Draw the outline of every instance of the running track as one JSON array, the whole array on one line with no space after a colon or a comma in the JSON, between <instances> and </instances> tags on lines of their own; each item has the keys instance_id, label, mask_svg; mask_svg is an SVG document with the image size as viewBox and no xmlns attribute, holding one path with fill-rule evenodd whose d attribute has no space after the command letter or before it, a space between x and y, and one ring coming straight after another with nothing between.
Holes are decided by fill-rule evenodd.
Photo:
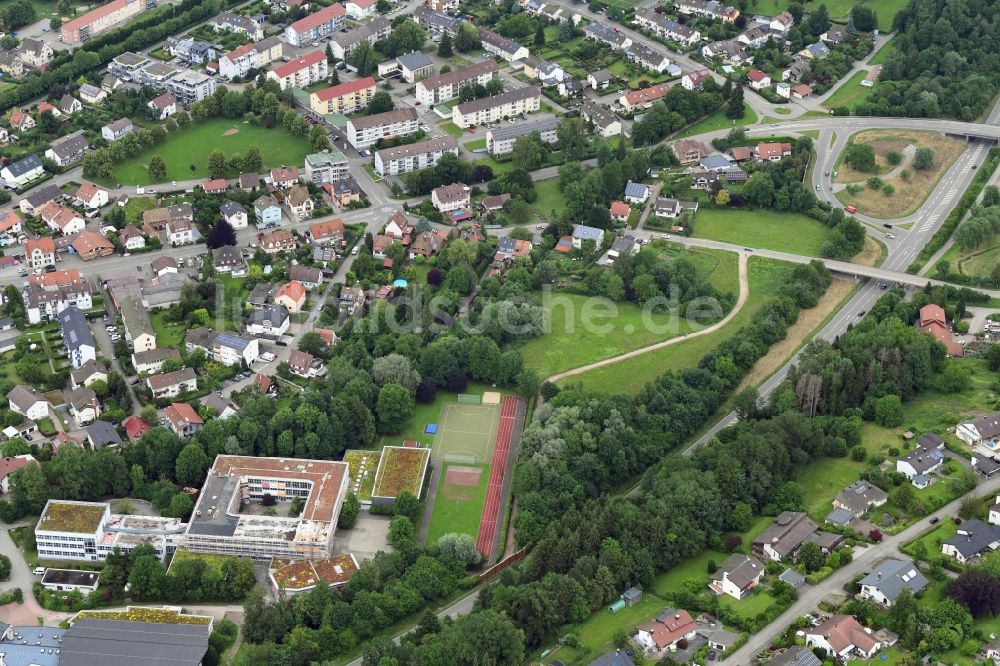
<instances>
[{"instance_id":1,"label":"running track","mask_svg":"<svg viewBox=\"0 0 1000 666\"><path fill-rule=\"evenodd\" d=\"M502 498L502 489L517 408L517 398L513 396L505 396L502 403L499 426L491 469L478 533L477 550L487 559L491 557L497 529Z\"/></svg>"}]
</instances>

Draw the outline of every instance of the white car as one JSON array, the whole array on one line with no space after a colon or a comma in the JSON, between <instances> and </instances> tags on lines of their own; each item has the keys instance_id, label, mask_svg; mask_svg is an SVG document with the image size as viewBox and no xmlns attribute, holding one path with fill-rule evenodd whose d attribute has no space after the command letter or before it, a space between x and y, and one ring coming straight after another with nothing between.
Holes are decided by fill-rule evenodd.
<instances>
[{"instance_id":1,"label":"white car","mask_svg":"<svg viewBox=\"0 0 1000 666\"><path fill-rule=\"evenodd\" d=\"M45 574L46 568L44 567L37 567L33 569L32 573L35 575L41 576Z\"/></svg>"}]
</instances>

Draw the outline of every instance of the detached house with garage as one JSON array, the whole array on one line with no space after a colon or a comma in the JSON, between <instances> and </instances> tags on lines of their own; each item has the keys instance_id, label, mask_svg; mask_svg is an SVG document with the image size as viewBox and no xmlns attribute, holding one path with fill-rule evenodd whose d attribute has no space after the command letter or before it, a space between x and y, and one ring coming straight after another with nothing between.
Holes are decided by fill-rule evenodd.
<instances>
[{"instance_id":1,"label":"detached house with garage","mask_svg":"<svg viewBox=\"0 0 1000 666\"><path fill-rule=\"evenodd\" d=\"M277 338L286 333L290 324L289 309L283 305L277 304L254 310L246 319L246 330L247 334Z\"/></svg>"},{"instance_id":2,"label":"detached house with garage","mask_svg":"<svg viewBox=\"0 0 1000 666\"><path fill-rule=\"evenodd\" d=\"M681 640L689 640L695 637L698 627L687 611L681 610L667 609L653 620L638 626L633 642L647 659L659 659L677 646Z\"/></svg>"},{"instance_id":3,"label":"detached house with garage","mask_svg":"<svg viewBox=\"0 0 1000 666\"><path fill-rule=\"evenodd\" d=\"M995 412L957 424L955 435L974 448L984 449L994 453L1000 448L1000 412Z\"/></svg>"},{"instance_id":4,"label":"detached house with garage","mask_svg":"<svg viewBox=\"0 0 1000 666\"><path fill-rule=\"evenodd\" d=\"M742 599L747 594L760 582L765 573L764 564L754 556L748 556L741 553L735 553L721 563L715 573L711 574L708 586L715 594L720 595L726 594L738 600Z\"/></svg>"},{"instance_id":5,"label":"detached house with garage","mask_svg":"<svg viewBox=\"0 0 1000 666\"><path fill-rule=\"evenodd\" d=\"M902 474L917 487L924 487L930 483L929 475L940 468L944 461L944 453L936 448L929 448L919 444L914 450L905 456L898 459L896 463L896 471Z\"/></svg>"},{"instance_id":6,"label":"detached house with garage","mask_svg":"<svg viewBox=\"0 0 1000 666\"><path fill-rule=\"evenodd\" d=\"M804 512L784 511L776 517L771 525L752 541L752 548L754 552L772 561L780 562L797 552L798 548L816 532L818 526Z\"/></svg>"},{"instance_id":7,"label":"detached house with garage","mask_svg":"<svg viewBox=\"0 0 1000 666\"><path fill-rule=\"evenodd\" d=\"M867 513L869 509L882 506L887 503L888 497L886 492L867 481L861 480L851 484L838 493L833 503L834 507L848 510L854 517L860 517Z\"/></svg>"},{"instance_id":8,"label":"detached house with garage","mask_svg":"<svg viewBox=\"0 0 1000 666\"><path fill-rule=\"evenodd\" d=\"M197 380L194 370L190 368L183 368L180 370L151 376L146 379L146 383L155 399L168 398L173 398L183 393L197 391Z\"/></svg>"},{"instance_id":9,"label":"detached house with garage","mask_svg":"<svg viewBox=\"0 0 1000 666\"><path fill-rule=\"evenodd\" d=\"M984 523L979 520L968 520L959 525L954 536L942 542L941 550L944 555L955 558L959 562L964 564L989 551L996 550L1000 545L1000 526Z\"/></svg>"},{"instance_id":10,"label":"detached house with garage","mask_svg":"<svg viewBox=\"0 0 1000 666\"><path fill-rule=\"evenodd\" d=\"M30 420L35 421L45 418L49 415L50 404L46 398L33 387L25 385L17 385L8 394L8 402L10 410Z\"/></svg>"}]
</instances>

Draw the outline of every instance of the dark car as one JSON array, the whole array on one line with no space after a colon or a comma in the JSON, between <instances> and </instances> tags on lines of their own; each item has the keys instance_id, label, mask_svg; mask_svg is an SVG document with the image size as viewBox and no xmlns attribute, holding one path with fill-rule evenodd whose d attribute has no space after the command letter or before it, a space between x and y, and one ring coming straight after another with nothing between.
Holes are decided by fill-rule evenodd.
<instances>
[{"instance_id":1,"label":"dark car","mask_svg":"<svg viewBox=\"0 0 1000 666\"><path fill-rule=\"evenodd\" d=\"M883 223L882 227L889 229L893 228L893 225L888 223Z\"/></svg>"},{"instance_id":2,"label":"dark car","mask_svg":"<svg viewBox=\"0 0 1000 666\"><path fill-rule=\"evenodd\" d=\"M713 649L708 652L707 657L708 661L713 661L716 659L717 655L717 651Z\"/></svg>"},{"instance_id":3,"label":"dark car","mask_svg":"<svg viewBox=\"0 0 1000 666\"><path fill-rule=\"evenodd\" d=\"M863 317L866 313L866 311L864 310L862 310L858 312L857 316L859 317Z\"/></svg>"},{"instance_id":4,"label":"dark car","mask_svg":"<svg viewBox=\"0 0 1000 666\"><path fill-rule=\"evenodd\" d=\"M929 522L933 525L934 524L938 523L940 519L937 517L932 517Z\"/></svg>"}]
</instances>

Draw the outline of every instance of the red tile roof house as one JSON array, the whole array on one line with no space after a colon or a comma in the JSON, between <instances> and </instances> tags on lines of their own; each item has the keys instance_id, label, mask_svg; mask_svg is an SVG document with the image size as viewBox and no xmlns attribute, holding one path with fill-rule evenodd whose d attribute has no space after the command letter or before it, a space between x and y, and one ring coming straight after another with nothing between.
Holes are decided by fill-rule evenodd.
<instances>
[{"instance_id":1,"label":"red tile roof house","mask_svg":"<svg viewBox=\"0 0 1000 666\"><path fill-rule=\"evenodd\" d=\"M881 646L880 642L874 638L870 632L853 617L848 615L835 615L814 628L806 630L805 638L807 647L824 649L832 657L845 658L854 653L865 659L869 659L878 651Z\"/></svg>"},{"instance_id":2,"label":"red tile roof house","mask_svg":"<svg viewBox=\"0 0 1000 666\"><path fill-rule=\"evenodd\" d=\"M613 220L621 222L626 222L631 211L630 207L626 203L619 201L613 201L610 207L610 215Z\"/></svg>"},{"instance_id":3,"label":"red tile roof house","mask_svg":"<svg viewBox=\"0 0 1000 666\"><path fill-rule=\"evenodd\" d=\"M171 428L178 436L185 437L189 437L196 433L205 423L190 404L184 403L173 403L166 408L165 413Z\"/></svg>"},{"instance_id":4,"label":"red tile roof house","mask_svg":"<svg viewBox=\"0 0 1000 666\"><path fill-rule=\"evenodd\" d=\"M343 244L345 239L344 233L345 231L344 223L339 219L333 219L325 221L314 223L310 225L310 236L313 243L322 244L330 244L332 243Z\"/></svg>"},{"instance_id":5,"label":"red tile roof house","mask_svg":"<svg viewBox=\"0 0 1000 666\"><path fill-rule=\"evenodd\" d=\"M122 424L128 438L132 441L136 441L146 432L150 430L152 426L138 416L133 415L124 420Z\"/></svg>"},{"instance_id":6,"label":"red tile roof house","mask_svg":"<svg viewBox=\"0 0 1000 666\"><path fill-rule=\"evenodd\" d=\"M299 180L299 171L297 167L285 167L281 168L272 169L270 173L271 183L275 188L285 189L289 188L297 184Z\"/></svg>"},{"instance_id":7,"label":"red tile roof house","mask_svg":"<svg viewBox=\"0 0 1000 666\"><path fill-rule=\"evenodd\" d=\"M226 192L228 189L228 182L224 179L211 179L206 181L202 186L204 191L209 194L218 194Z\"/></svg>"},{"instance_id":8,"label":"red tile roof house","mask_svg":"<svg viewBox=\"0 0 1000 666\"><path fill-rule=\"evenodd\" d=\"M947 324L945 312L941 307L935 304L928 304L920 309L917 326L919 331L930 334L943 343L949 356L958 357L964 356L964 347L953 338L951 331Z\"/></svg>"},{"instance_id":9,"label":"red tile roof house","mask_svg":"<svg viewBox=\"0 0 1000 666\"><path fill-rule=\"evenodd\" d=\"M689 640L695 636L697 629L697 625L687 611L668 609L651 621L638 626L634 639L635 644L643 653L647 659L659 659L682 640Z\"/></svg>"},{"instance_id":10,"label":"red tile roof house","mask_svg":"<svg viewBox=\"0 0 1000 666\"><path fill-rule=\"evenodd\" d=\"M789 143L776 143L762 142L757 145L754 152L758 160L763 161L769 161L773 162L780 161L783 157L792 155L792 145Z\"/></svg>"},{"instance_id":11,"label":"red tile roof house","mask_svg":"<svg viewBox=\"0 0 1000 666\"><path fill-rule=\"evenodd\" d=\"M253 381L255 386L264 394L269 394L276 391L276 387L272 378L269 376L261 374L256 374Z\"/></svg>"},{"instance_id":12,"label":"red tile roof house","mask_svg":"<svg viewBox=\"0 0 1000 666\"><path fill-rule=\"evenodd\" d=\"M296 280L293 280L281 286L276 293L274 299L274 303L283 305L291 312L299 312L304 304L306 299L306 289L304 285Z\"/></svg>"},{"instance_id":13,"label":"red tile roof house","mask_svg":"<svg viewBox=\"0 0 1000 666\"><path fill-rule=\"evenodd\" d=\"M750 82L750 87L755 90L760 90L769 87L771 84L771 79L769 75L757 69L751 69L747 75Z\"/></svg>"},{"instance_id":14,"label":"red tile roof house","mask_svg":"<svg viewBox=\"0 0 1000 666\"><path fill-rule=\"evenodd\" d=\"M9 457L0 459L0 492L7 494L10 490L10 475L15 471L36 461L29 453L21 456Z\"/></svg>"}]
</instances>

